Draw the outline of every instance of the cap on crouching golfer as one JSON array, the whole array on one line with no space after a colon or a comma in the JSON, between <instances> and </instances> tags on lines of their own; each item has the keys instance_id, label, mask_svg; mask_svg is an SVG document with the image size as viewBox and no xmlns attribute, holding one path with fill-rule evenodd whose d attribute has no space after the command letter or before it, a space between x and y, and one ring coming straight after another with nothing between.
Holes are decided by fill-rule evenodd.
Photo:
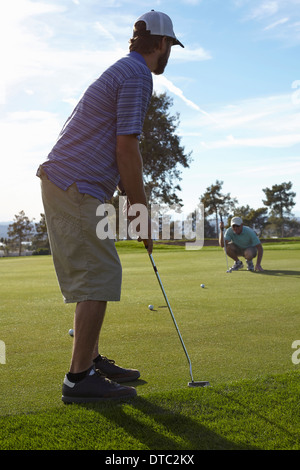
<instances>
[{"instance_id":1,"label":"cap on crouching golfer","mask_svg":"<svg viewBox=\"0 0 300 470\"><path fill-rule=\"evenodd\" d=\"M179 45L184 48L184 45L179 41L175 35L172 22L169 16L161 12L152 10L146 13L141 16L136 20L135 24L140 21L144 21L146 25L146 30L144 34L153 35L164 36L169 37L173 39L173 45ZM134 32L134 36L141 33Z\"/></svg>"},{"instance_id":2,"label":"cap on crouching golfer","mask_svg":"<svg viewBox=\"0 0 300 470\"><path fill-rule=\"evenodd\" d=\"M244 223L243 222L241 218L239 217L233 217L231 220L231 226L235 225L240 226Z\"/></svg>"}]
</instances>

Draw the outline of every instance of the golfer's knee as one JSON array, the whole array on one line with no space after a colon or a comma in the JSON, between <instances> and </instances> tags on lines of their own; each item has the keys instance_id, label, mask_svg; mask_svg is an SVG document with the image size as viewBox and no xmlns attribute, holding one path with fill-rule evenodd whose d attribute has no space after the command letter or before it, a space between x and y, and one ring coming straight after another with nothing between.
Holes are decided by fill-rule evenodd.
<instances>
[{"instance_id":1,"label":"golfer's knee","mask_svg":"<svg viewBox=\"0 0 300 470\"><path fill-rule=\"evenodd\" d=\"M227 253L229 256L234 255L235 255L235 251L234 251L233 247L232 247L229 245L227 245L226 249ZM224 250L225 252L225 247Z\"/></svg>"},{"instance_id":2,"label":"golfer's knee","mask_svg":"<svg viewBox=\"0 0 300 470\"><path fill-rule=\"evenodd\" d=\"M244 257L249 261L256 257L257 253L257 249L247 248L244 253Z\"/></svg>"}]
</instances>

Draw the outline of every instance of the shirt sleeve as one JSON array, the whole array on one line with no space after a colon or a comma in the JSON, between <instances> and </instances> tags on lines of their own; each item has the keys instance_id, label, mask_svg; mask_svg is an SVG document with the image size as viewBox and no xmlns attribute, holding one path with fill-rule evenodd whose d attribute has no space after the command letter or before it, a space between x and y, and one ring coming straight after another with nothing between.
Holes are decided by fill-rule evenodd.
<instances>
[{"instance_id":1,"label":"shirt sleeve","mask_svg":"<svg viewBox=\"0 0 300 470\"><path fill-rule=\"evenodd\" d=\"M225 233L224 236L225 240L229 242L232 240L231 235L230 229L231 230L233 229L228 228Z\"/></svg>"},{"instance_id":2,"label":"shirt sleeve","mask_svg":"<svg viewBox=\"0 0 300 470\"><path fill-rule=\"evenodd\" d=\"M136 77L126 80L120 87L117 99L117 135L140 135L142 131L145 117L149 104L151 96L148 91L149 87L145 86L144 77Z\"/></svg>"},{"instance_id":3,"label":"shirt sleeve","mask_svg":"<svg viewBox=\"0 0 300 470\"><path fill-rule=\"evenodd\" d=\"M252 229L251 234L252 242L252 246L255 246L261 243L258 237L254 231Z\"/></svg>"}]
</instances>

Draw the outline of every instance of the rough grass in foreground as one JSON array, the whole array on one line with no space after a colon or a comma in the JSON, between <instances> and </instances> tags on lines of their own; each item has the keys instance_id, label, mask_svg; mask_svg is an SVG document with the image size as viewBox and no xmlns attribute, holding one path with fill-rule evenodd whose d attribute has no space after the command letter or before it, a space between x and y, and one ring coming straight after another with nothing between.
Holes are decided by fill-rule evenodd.
<instances>
[{"instance_id":1,"label":"rough grass in foreground","mask_svg":"<svg viewBox=\"0 0 300 470\"><path fill-rule=\"evenodd\" d=\"M54 409L36 413L2 417L0 419L1 435L0 450L37 450L41 449L54 450L178 450L300 450L299 373L291 373L286 375L265 377L250 381L246 380L203 389L190 389L154 394L137 398L128 403L95 404L60 406Z\"/></svg>"}]
</instances>

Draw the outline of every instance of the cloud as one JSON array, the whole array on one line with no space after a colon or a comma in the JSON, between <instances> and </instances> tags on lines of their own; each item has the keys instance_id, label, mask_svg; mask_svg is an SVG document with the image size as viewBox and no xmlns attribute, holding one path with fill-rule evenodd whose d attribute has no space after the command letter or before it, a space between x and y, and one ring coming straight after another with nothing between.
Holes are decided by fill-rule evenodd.
<instances>
[{"instance_id":1,"label":"cloud","mask_svg":"<svg viewBox=\"0 0 300 470\"><path fill-rule=\"evenodd\" d=\"M299 105L294 104L292 94L288 94L262 97L249 100L244 100L215 109L208 109L207 114L213 119L207 119L207 116L198 116L194 113L190 119L185 119L181 127L181 132L182 136L199 137L202 147L206 149L213 149L246 147L251 148L259 147L264 148L287 148L300 144L300 112Z\"/></svg>"},{"instance_id":2,"label":"cloud","mask_svg":"<svg viewBox=\"0 0 300 470\"><path fill-rule=\"evenodd\" d=\"M279 8L279 4L278 0L271 1L267 0L269 1L265 1L259 2L259 5L254 7L249 15L249 18L254 19L259 19L271 16L278 12L280 7Z\"/></svg>"},{"instance_id":3,"label":"cloud","mask_svg":"<svg viewBox=\"0 0 300 470\"><path fill-rule=\"evenodd\" d=\"M184 96L183 91L179 88L174 85L170 80L165 77L167 76L160 75L159 76L155 76L153 77L154 83L154 88L157 93L161 93L166 90L177 96L189 107L193 109L200 110L199 106Z\"/></svg>"},{"instance_id":4,"label":"cloud","mask_svg":"<svg viewBox=\"0 0 300 470\"><path fill-rule=\"evenodd\" d=\"M101 36L113 42L113 43L116 42L116 36L111 33L108 29L108 28L103 26L99 21L98 21L94 23L94 27L95 29L100 35Z\"/></svg>"},{"instance_id":5,"label":"cloud","mask_svg":"<svg viewBox=\"0 0 300 470\"><path fill-rule=\"evenodd\" d=\"M0 129L2 153L4 157L1 161L1 198L2 202L1 213L2 220L12 220L14 214L22 210L30 217L37 217L42 211L43 213L40 193L39 180L35 175L38 167L46 158L57 137L60 130L61 124L59 117L54 113L43 111L36 111L32 110L27 112L23 111L8 113L0 122Z\"/></svg>"},{"instance_id":6,"label":"cloud","mask_svg":"<svg viewBox=\"0 0 300 470\"><path fill-rule=\"evenodd\" d=\"M254 21L261 25L262 25L262 33L279 40L284 41L285 44L290 45L298 44L300 41L300 31L299 27L300 17L300 0L251 0L251 2L247 0L236 0L234 3L236 7L240 9L243 13L243 21Z\"/></svg>"},{"instance_id":7,"label":"cloud","mask_svg":"<svg viewBox=\"0 0 300 470\"><path fill-rule=\"evenodd\" d=\"M50 112L44 111L30 110L32 111L23 111L8 113L0 123L1 146L5 157L1 163L1 172L9 174L13 174L17 164L16 160L20 160L25 163L22 169L35 163L36 156L43 158L44 149L53 144L57 137L60 130L61 125L59 117L55 114ZM3 179L1 185L6 184Z\"/></svg>"},{"instance_id":8,"label":"cloud","mask_svg":"<svg viewBox=\"0 0 300 470\"><path fill-rule=\"evenodd\" d=\"M176 61L179 62L196 62L200 61L209 60L212 58L210 52L201 47L196 47L193 49L190 47L186 47L183 49L180 47L173 47L172 50L171 55L171 59Z\"/></svg>"},{"instance_id":9,"label":"cloud","mask_svg":"<svg viewBox=\"0 0 300 470\"><path fill-rule=\"evenodd\" d=\"M289 175L292 177L296 175L296 174L300 175L300 157L298 158L290 157L286 157L284 162L280 159L281 160L273 159L272 165L268 164L260 165L259 164L246 169L239 169L232 172L236 175L243 176L251 176L268 174L268 177L273 176L280 176L284 174L285 176Z\"/></svg>"},{"instance_id":10,"label":"cloud","mask_svg":"<svg viewBox=\"0 0 300 470\"><path fill-rule=\"evenodd\" d=\"M10 45L6 49L0 86L0 105L28 92L24 91L30 89L35 96L39 95L44 105L54 100L73 104L91 81L100 75L111 64L128 53L128 41L132 32L131 26L136 18L128 12L117 17L108 12L93 16L93 20L83 15L80 23L74 19L64 4L49 4L27 0L16 0L7 4L7 20L6 29L1 30L4 36L2 42ZM183 54L178 47L172 49L172 61L177 62L194 62L211 59L210 53L198 46L194 48L186 47ZM81 2L73 3L73 9L81 8ZM74 31L74 44L70 42L70 31ZM117 2L109 2L110 7L115 7ZM12 5L17 6L16 16ZM2 22L4 27L4 21L2 16Z\"/></svg>"},{"instance_id":11,"label":"cloud","mask_svg":"<svg viewBox=\"0 0 300 470\"><path fill-rule=\"evenodd\" d=\"M274 28L289 21L289 18L281 18L283 19L278 20L271 24L265 27L264 30L266 31Z\"/></svg>"},{"instance_id":12,"label":"cloud","mask_svg":"<svg viewBox=\"0 0 300 470\"><path fill-rule=\"evenodd\" d=\"M205 149L213 149L235 147L245 147L274 148L285 148L290 147L296 144L300 144L300 135L291 134L281 135L276 135L272 134L268 136L259 137L237 138L232 135L228 135L225 139L217 141L209 142L202 141L201 144Z\"/></svg>"},{"instance_id":13,"label":"cloud","mask_svg":"<svg viewBox=\"0 0 300 470\"><path fill-rule=\"evenodd\" d=\"M199 107L196 103L186 97L181 89L173 84L170 80L166 78L166 76L161 75L159 76L154 76L154 89L157 93L161 93L167 90L169 92L178 97L190 108L196 111L205 116L208 120L212 121L217 124L217 122L213 116L203 109Z\"/></svg>"}]
</instances>

